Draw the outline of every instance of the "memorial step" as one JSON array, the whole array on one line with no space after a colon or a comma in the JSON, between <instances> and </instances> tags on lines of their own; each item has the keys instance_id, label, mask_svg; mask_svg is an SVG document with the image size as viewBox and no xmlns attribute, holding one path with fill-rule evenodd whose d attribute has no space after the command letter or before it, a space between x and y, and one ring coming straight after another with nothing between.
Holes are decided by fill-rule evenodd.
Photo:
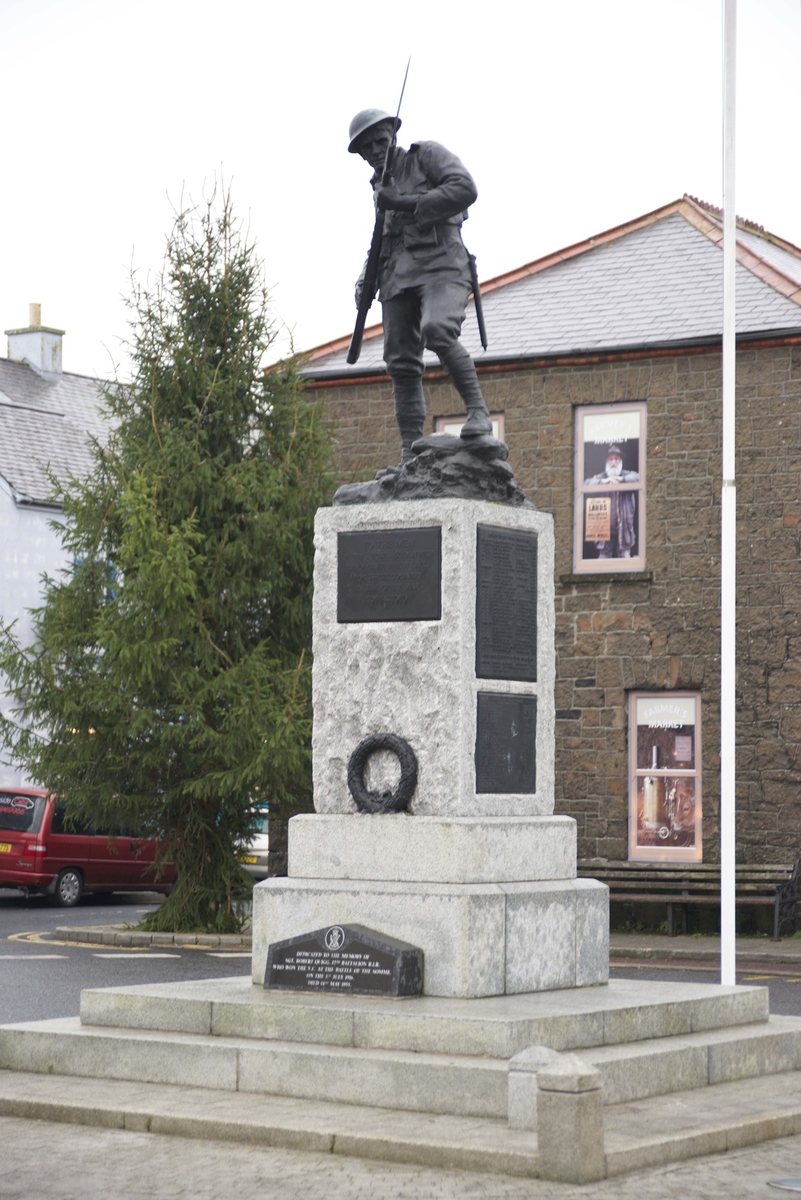
<instances>
[{"instance_id":1,"label":"memorial step","mask_svg":"<svg viewBox=\"0 0 801 1200\"><path fill-rule=\"evenodd\" d=\"M603 1078L605 1104L612 1105L740 1080L796 1071L801 1068L801 1017L771 1016L768 1022L700 1033L642 1041L626 1045L605 1046L577 1051L578 1056L599 1069Z\"/></svg>"},{"instance_id":2,"label":"memorial step","mask_svg":"<svg viewBox=\"0 0 801 1200\"><path fill-rule=\"evenodd\" d=\"M604 1109L604 1140L607 1177L706 1155L718 1153L801 1133L801 1071L782 1074L780 1081L774 1076L738 1080L709 1087L700 1092L696 1089L621 1104Z\"/></svg>"},{"instance_id":3,"label":"memorial step","mask_svg":"<svg viewBox=\"0 0 801 1200\"><path fill-rule=\"evenodd\" d=\"M538 1177L537 1134L509 1128L505 1121L407 1112L379 1108L157 1084L98 1079L76 1090L74 1078L57 1074L45 1075L0 1070L0 1116L14 1116L209 1140L234 1141L258 1145L524 1177Z\"/></svg>"},{"instance_id":4,"label":"memorial step","mask_svg":"<svg viewBox=\"0 0 801 1200\"><path fill-rule=\"evenodd\" d=\"M466 1000L426 997L392 1000L352 996L270 992L239 977L230 979L85 990L81 997L81 1020L86 1025L300 1042L431 1053L476 1055L507 1059L530 1045L545 1044L558 1051L624 1044L768 1021L768 990L760 987L730 987L637 980L614 980L601 987Z\"/></svg>"},{"instance_id":5,"label":"memorial step","mask_svg":"<svg viewBox=\"0 0 801 1200\"><path fill-rule=\"evenodd\" d=\"M220 1035L86 1024L75 1017L0 1027L0 1067L100 1078L112 1078L279 1095L406 1110L503 1119L507 1116L508 1061L505 1057L416 1051ZM801 1067L801 1018L773 1017L767 1022L580 1050L579 1055L602 1072L605 1104L609 1105L741 1079L793 1071Z\"/></svg>"},{"instance_id":6,"label":"memorial step","mask_svg":"<svg viewBox=\"0 0 801 1200\"><path fill-rule=\"evenodd\" d=\"M0 1026L0 1068L104 1079L119 1079L293 1097L412 1111L505 1119L507 1111L508 1065L505 1060L477 1056L432 1054L292 1042L268 1041L168 1032L83 1026L77 1017Z\"/></svg>"},{"instance_id":7,"label":"memorial step","mask_svg":"<svg viewBox=\"0 0 801 1200\"><path fill-rule=\"evenodd\" d=\"M267 1146L534 1178L540 1173L536 1134L509 1128L503 1121L405 1112L372 1107L115 1080L96 1080L78 1090L73 1077L0 1070L0 1115ZM780 1089L772 1077L721 1084L705 1089L702 1095L696 1090L617 1105L604 1110L606 1176L610 1177L801 1133L801 1071L783 1075Z\"/></svg>"}]
</instances>

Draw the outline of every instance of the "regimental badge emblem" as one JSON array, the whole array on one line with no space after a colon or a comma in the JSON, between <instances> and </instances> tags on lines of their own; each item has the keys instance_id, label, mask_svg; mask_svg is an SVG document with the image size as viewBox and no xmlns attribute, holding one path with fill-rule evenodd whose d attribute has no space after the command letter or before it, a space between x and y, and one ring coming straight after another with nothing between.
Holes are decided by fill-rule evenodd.
<instances>
[{"instance_id":1,"label":"regimental badge emblem","mask_svg":"<svg viewBox=\"0 0 801 1200\"><path fill-rule=\"evenodd\" d=\"M338 926L330 927L325 936L325 945L330 950L337 950L341 948L345 939L345 934L343 929Z\"/></svg>"}]
</instances>

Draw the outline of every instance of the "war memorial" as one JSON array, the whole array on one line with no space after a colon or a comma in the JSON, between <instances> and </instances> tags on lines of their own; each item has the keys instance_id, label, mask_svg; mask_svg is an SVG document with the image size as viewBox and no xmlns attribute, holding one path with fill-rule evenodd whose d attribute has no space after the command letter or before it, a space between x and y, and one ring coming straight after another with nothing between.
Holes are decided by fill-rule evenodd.
<instances>
[{"instance_id":1,"label":"war memorial","mask_svg":"<svg viewBox=\"0 0 801 1200\"><path fill-rule=\"evenodd\" d=\"M315 537L313 812L290 820L288 875L254 888L252 977L83 991L80 1017L1 1027L2 1095L25 1096L26 1114L64 1120L580 1183L801 1132L801 1019L769 1016L767 988L609 980L608 888L576 874L576 821L555 813L553 518L531 506L514 480L505 445L493 437L478 384L459 350L458 333L472 283L456 217L471 200L470 178L455 158L431 142L404 153L391 184L383 182L398 123L376 109L355 117L350 147L375 165L378 212L392 214L377 271L382 289L422 263L421 280L382 298L385 310L400 298L391 335L401 460L369 482L345 486L317 516ZM421 360L422 339L435 348L466 405L462 435L420 436ZM105 1081L103 1111L74 1087L75 1076ZM359 300L373 287L368 270Z\"/></svg>"}]
</instances>

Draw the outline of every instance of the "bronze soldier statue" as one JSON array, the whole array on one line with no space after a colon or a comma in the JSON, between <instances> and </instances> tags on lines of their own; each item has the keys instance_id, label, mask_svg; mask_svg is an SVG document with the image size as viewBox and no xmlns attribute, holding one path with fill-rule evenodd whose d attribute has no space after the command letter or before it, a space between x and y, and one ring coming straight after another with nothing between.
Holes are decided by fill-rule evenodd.
<instances>
[{"instance_id":1,"label":"bronze soldier statue","mask_svg":"<svg viewBox=\"0 0 801 1200\"><path fill-rule=\"evenodd\" d=\"M469 257L461 238L460 227L477 195L475 183L459 159L437 141L417 142L405 150L392 144L400 121L378 108L359 111L350 124L349 152L358 154L374 168L372 183L377 211L385 214L378 271L379 298L383 309L384 357L393 385L396 416L402 444L402 463L412 458L412 444L423 435L425 404L422 385L424 348L436 353L461 397L468 415L460 436L465 439L492 433L492 426L473 361L459 340L468 297L473 289ZM364 270L356 286L357 309L362 301ZM391 176L383 174L391 150Z\"/></svg>"}]
</instances>

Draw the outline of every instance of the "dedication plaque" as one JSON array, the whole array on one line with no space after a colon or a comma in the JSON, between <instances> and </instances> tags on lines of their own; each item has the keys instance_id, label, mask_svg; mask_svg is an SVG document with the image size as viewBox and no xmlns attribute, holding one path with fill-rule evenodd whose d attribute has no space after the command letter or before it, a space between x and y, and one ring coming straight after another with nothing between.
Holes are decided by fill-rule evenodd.
<instances>
[{"instance_id":1,"label":"dedication plaque","mask_svg":"<svg viewBox=\"0 0 801 1200\"><path fill-rule=\"evenodd\" d=\"M478 525L477 531L476 608L476 675L480 678L532 681L537 680L537 534L526 531L511 531L487 525Z\"/></svg>"},{"instance_id":2,"label":"dedication plaque","mask_svg":"<svg viewBox=\"0 0 801 1200\"><path fill-rule=\"evenodd\" d=\"M476 782L476 793L505 793L532 794L536 792L536 697L493 693L479 692L477 697Z\"/></svg>"},{"instance_id":3,"label":"dedication plaque","mask_svg":"<svg viewBox=\"0 0 801 1200\"><path fill-rule=\"evenodd\" d=\"M264 988L399 997L421 995L423 979L423 950L412 945L358 925L335 924L316 931L269 945Z\"/></svg>"},{"instance_id":4,"label":"dedication plaque","mask_svg":"<svg viewBox=\"0 0 801 1200\"><path fill-rule=\"evenodd\" d=\"M338 623L433 620L441 620L441 527L338 533Z\"/></svg>"}]
</instances>

